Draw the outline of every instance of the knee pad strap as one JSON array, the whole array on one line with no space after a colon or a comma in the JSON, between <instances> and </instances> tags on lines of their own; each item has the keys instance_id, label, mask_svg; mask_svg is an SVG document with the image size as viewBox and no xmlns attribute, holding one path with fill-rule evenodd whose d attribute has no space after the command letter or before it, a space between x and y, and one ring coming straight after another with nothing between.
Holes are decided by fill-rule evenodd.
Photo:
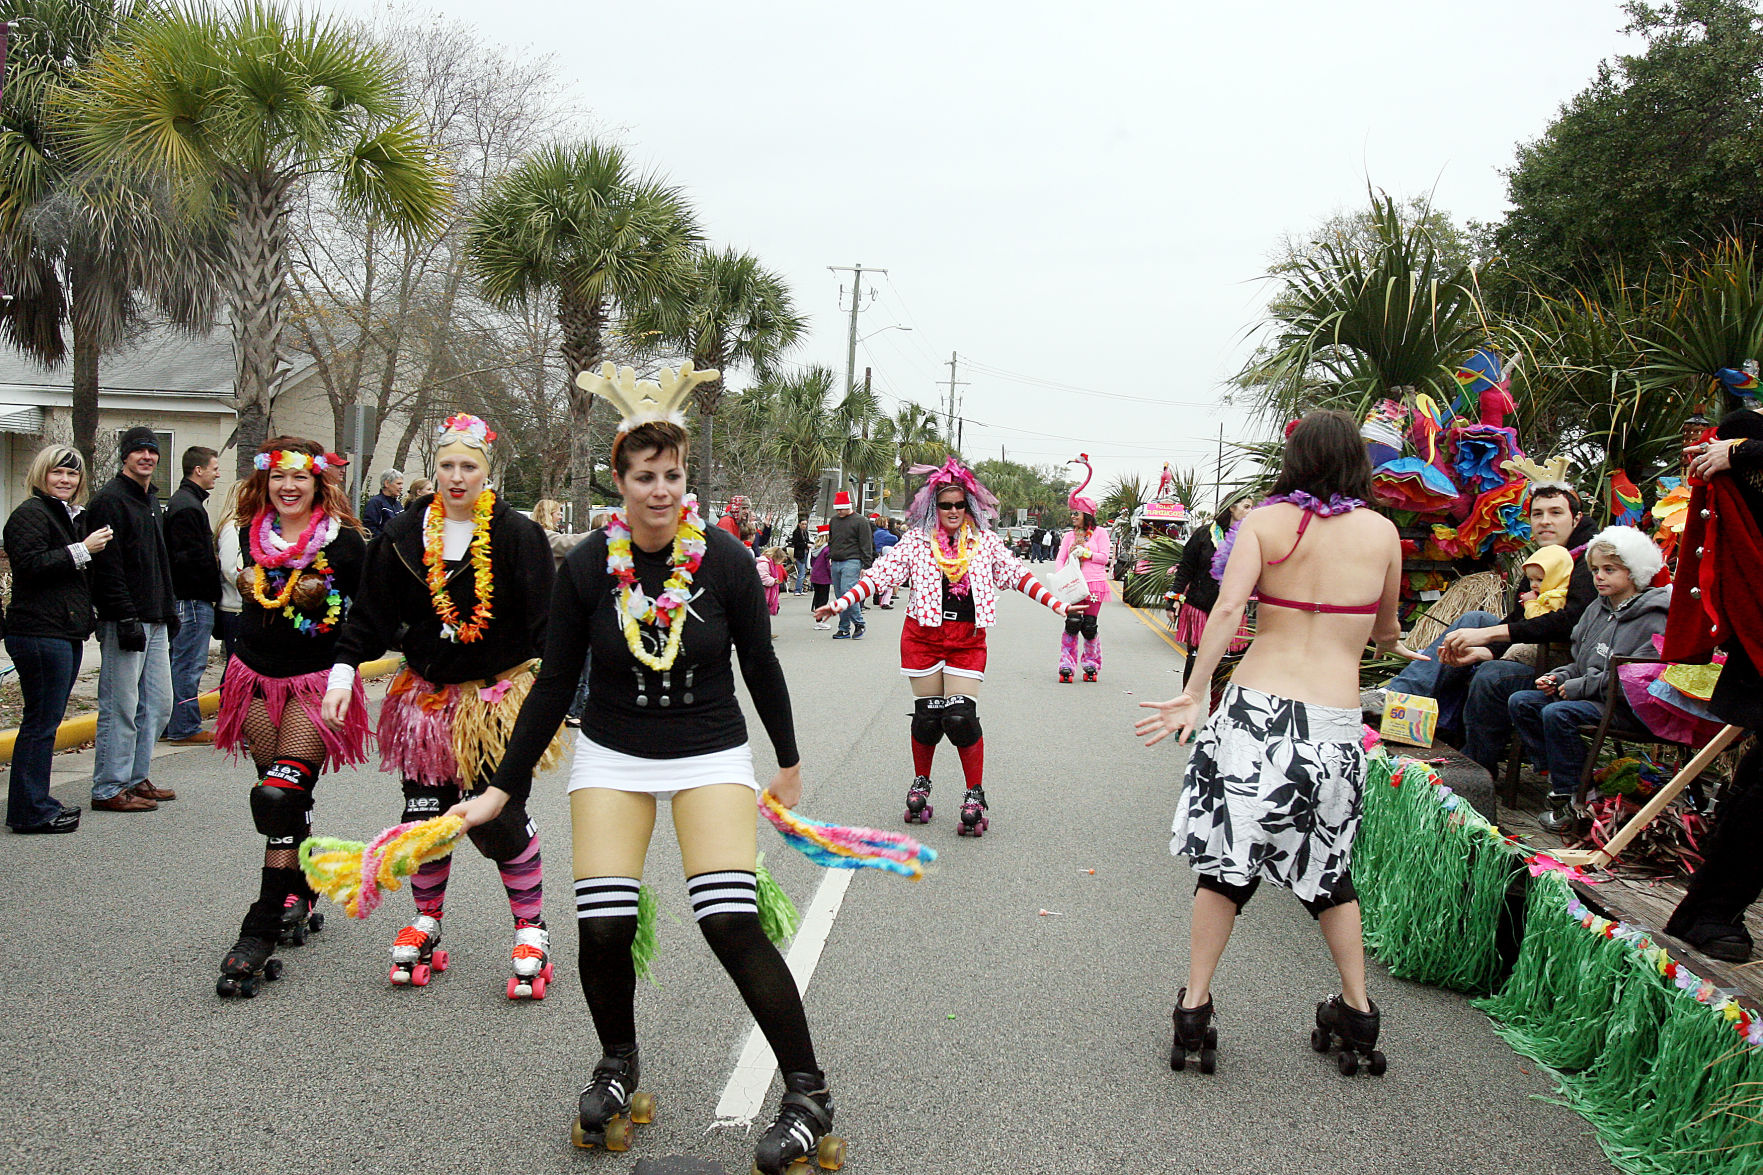
<instances>
[{"instance_id":1,"label":"knee pad strap","mask_svg":"<svg viewBox=\"0 0 1763 1175\"><path fill-rule=\"evenodd\" d=\"M939 697L916 698L914 712L911 719L911 739L917 743L934 746L943 738L942 712L945 700Z\"/></svg>"},{"instance_id":2,"label":"knee pad strap","mask_svg":"<svg viewBox=\"0 0 1763 1175\"><path fill-rule=\"evenodd\" d=\"M458 802L461 797L460 788L451 784L431 786L407 779L403 781L404 808L401 822L421 821L437 817Z\"/></svg>"},{"instance_id":3,"label":"knee pad strap","mask_svg":"<svg viewBox=\"0 0 1763 1175\"><path fill-rule=\"evenodd\" d=\"M945 699L941 716L943 729L952 745L962 749L979 743L983 733L977 714L977 704L975 699L962 695L953 695Z\"/></svg>"}]
</instances>

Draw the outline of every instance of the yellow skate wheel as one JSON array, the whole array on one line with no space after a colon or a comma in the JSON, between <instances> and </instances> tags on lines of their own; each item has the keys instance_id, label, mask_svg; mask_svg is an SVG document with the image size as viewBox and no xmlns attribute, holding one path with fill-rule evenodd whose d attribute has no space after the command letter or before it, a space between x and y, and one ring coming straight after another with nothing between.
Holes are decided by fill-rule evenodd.
<instances>
[{"instance_id":1,"label":"yellow skate wheel","mask_svg":"<svg viewBox=\"0 0 1763 1175\"><path fill-rule=\"evenodd\" d=\"M640 1124L648 1124L653 1121L655 1106L655 1100L652 1094L644 1091L638 1091L632 1097L630 1105L630 1118L633 1123Z\"/></svg>"},{"instance_id":2,"label":"yellow skate wheel","mask_svg":"<svg viewBox=\"0 0 1763 1175\"><path fill-rule=\"evenodd\" d=\"M622 1152L629 1149L632 1136L632 1121L620 1115L607 1123L605 1135L605 1148L611 1152Z\"/></svg>"},{"instance_id":3,"label":"yellow skate wheel","mask_svg":"<svg viewBox=\"0 0 1763 1175\"><path fill-rule=\"evenodd\" d=\"M572 1124L571 1133L571 1141L574 1146L585 1149L593 1149L596 1145L585 1138L580 1121L578 1116Z\"/></svg>"},{"instance_id":4,"label":"yellow skate wheel","mask_svg":"<svg viewBox=\"0 0 1763 1175\"><path fill-rule=\"evenodd\" d=\"M820 1168L827 1171L837 1171L843 1166L846 1155L846 1141L841 1137L829 1135L823 1137L818 1145L816 1160Z\"/></svg>"}]
</instances>

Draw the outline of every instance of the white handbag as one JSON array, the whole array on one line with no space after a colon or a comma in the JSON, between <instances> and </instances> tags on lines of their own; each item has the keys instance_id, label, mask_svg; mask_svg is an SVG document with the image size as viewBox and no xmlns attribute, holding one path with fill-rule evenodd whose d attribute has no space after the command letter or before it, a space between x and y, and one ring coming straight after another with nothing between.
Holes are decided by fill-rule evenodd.
<instances>
[{"instance_id":1,"label":"white handbag","mask_svg":"<svg viewBox=\"0 0 1763 1175\"><path fill-rule=\"evenodd\" d=\"M1091 589L1082 569L1082 561L1073 555L1062 566L1056 567L1047 581L1047 588L1056 597L1069 606L1083 605L1090 601Z\"/></svg>"}]
</instances>

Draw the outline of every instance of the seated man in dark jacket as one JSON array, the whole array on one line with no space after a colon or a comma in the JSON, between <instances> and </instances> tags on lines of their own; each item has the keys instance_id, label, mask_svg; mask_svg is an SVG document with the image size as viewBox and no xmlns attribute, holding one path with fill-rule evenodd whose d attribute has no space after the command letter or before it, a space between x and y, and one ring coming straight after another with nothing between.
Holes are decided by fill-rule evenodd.
<instances>
[{"instance_id":1,"label":"seated man in dark jacket","mask_svg":"<svg viewBox=\"0 0 1763 1175\"><path fill-rule=\"evenodd\" d=\"M206 503L221 473L218 453L209 447L193 446L182 455L183 480L167 504L163 525L166 546L170 561L179 627L170 649L173 698L173 710L163 738L185 746L213 742L213 733L203 731L198 699L203 674L207 666L216 610L221 596L221 571Z\"/></svg>"}]
</instances>

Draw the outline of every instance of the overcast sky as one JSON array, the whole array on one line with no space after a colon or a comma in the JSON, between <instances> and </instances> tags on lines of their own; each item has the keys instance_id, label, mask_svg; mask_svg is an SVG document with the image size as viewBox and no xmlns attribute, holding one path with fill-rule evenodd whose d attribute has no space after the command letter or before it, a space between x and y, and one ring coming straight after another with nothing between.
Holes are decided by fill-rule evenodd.
<instances>
[{"instance_id":1,"label":"overcast sky","mask_svg":"<svg viewBox=\"0 0 1763 1175\"><path fill-rule=\"evenodd\" d=\"M748 249L787 277L813 332L795 358L844 370L850 276L826 266L883 267L861 309L860 334L880 331L857 349L890 409L902 399L940 406L951 350L960 354L966 454L1056 464L1084 449L1097 458L1098 482L1125 472L1154 478L1164 460L1210 469L1221 422L1227 438L1247 435L1247 422L1216 404L1249 349L1267 286L1257 280L1282 233L1304 234L1331 213L1364 204L1367 181L1400 197L1428 193L1457 219L1497 220L1505 206L1501 171L1612 54L1630 50L1617 0L1480 0L1479 4L1346 0L1232 4L971 2L599 2L441 0L428 6L515 50L554 54L583 105L692 197L713 242ZM322 7L354 16L373 11L372 0L328 0ZM1062 392L1048 383L1110 394Z\"/></svg>"}]
</instances>

